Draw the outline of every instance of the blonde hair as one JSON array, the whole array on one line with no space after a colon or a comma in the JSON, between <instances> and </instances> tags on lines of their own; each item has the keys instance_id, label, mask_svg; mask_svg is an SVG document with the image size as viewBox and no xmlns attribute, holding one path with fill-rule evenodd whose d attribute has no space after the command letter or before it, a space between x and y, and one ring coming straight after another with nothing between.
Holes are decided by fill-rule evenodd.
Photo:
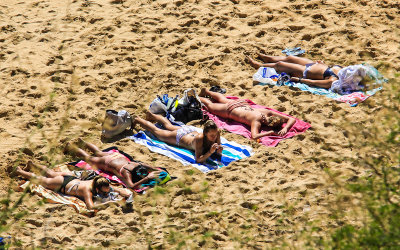
<instances>
[{"instance_id":1,"label":"blonde hair","mask_svg":"<svg viewBox=\"0 0 400 250\"><path fill-rule=\"evenodd\" d=\"M284 122L282 118L274 115L270 116L266 123L266 125L273 128L277 128L283 125Z\"/></svg>"},{"instance_id":2,"label":"blonde hair","mask_svg":"<svg viewBox=\"0 0 400 250\"><path fill-rule=\"evenodd\" d=\"M110 182L104 177L100 176L96 176L93 180L92 185L92 192L95 196L97 193L97 189L101 189L104 186L108 187L110 184Z\"/></svg>"}]
</instances>

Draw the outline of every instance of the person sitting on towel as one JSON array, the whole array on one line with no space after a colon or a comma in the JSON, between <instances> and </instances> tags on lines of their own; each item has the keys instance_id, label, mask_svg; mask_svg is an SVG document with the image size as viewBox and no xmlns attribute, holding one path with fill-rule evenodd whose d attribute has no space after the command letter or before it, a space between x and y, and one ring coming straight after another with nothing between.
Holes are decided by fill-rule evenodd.
<instances>
[{"instance_id":1,"label":"person sitting on towel","mask_svg":"<svg viewBox=\"0 0 400 250\"><path fill-rule=\"evenodd\" d=\"M167 143L195 151L195 156L196 162L201 163L205 162L209 157L215 153L221 155L223 148L221 145L220 137L220 133L217 126L213 121L209 120L204 124L203 132L197 132L195 128L191 126L173 126L168 119L160 115L151 113L149 110L145 119L136 116L133 121L134 124L138 124L146 130L147 130L160 140ZM151 122L157 122L161 124L164 129L161 129Z\"/></svg>"},{"instance_id":2,"label":"person sitting on towel","mask_svg":"<svg viewBox=\"0 0 400 250\"><path fill-rule=\"evenodd\" d=\"M291 81L303 83L312 86L324 88L328 89L331 88L332 84L339 79L338 74L343 67L338 65L329 66L322 61L315 61L305 58L294 56L270 56L258 53L259 58L265 63L258 62L251 58L247 56L248 63L253 67L257 69L261 67L267 67L274 68L278 72L284 72L292 76Z\"/></svg>"},{"instance_id":3,"label":"person sitting on towel","mask_svg":"<svg viewBox=\"0 0 400 250\"><path fill-rule=\"evenodd\" d=\"M209 112L218 116L236 121L250 126L251 135L253 139L258 139L262 137L274 134L274 130L264 132L260 132L261 127L264 125L273 128L279 128L280 130L277 134L281 136L285 135L295 123L295 119L291 117L285 116L276 112L265 109L253 108L244 100L231 100L227 98L222 94L210 91L204 88L203 88L199 94L201 101ZM285 122L286 124L282 129L282 126ZM209 96L212 100L205 97Z\"/></svg>"},{"instance_id":4,"label":"person sitting on towel","mask_svg":"<svg viewBox=\"0 0 400 250\"><path fill-rule=\"evenodd\" d=\"M135 189L139 189L141 185L143 185L153 180L157 179L157 184L162 184L169 180L171 177L163 170L141 162L129 161L125 156L118 152L103 152L98 147L91 143L86 142L79 138L77 144L88 149L93 152L95 156L92 156L82 149L72 144L67 144L66 150L74 152L79 157L80 157L93 167L113 174L119 178L128 188ZM162 177L162 181L158 179Z\"/></svg>"},{"instance_id":5,"label":"person sitting on towel","mask_svg":"<svg viewBox=\"0 0 400 250\"><path fill-rule=\"evenodd\" d=\"M118 193L125 198L131 198L131 193L130 193L123 189L115 187L111 188L110 183L105 177L98 176L91 180L84 181L72 175L72 172L57 172L44 166L37 165L29 161L24 169L19 166L16 168L15 173L33 182L37 181L37 184L41 185L46 188L64 194L77 197L83 199L88 209L91 210L96 209L96 204L95 206L92 198L99 194L103 196L109 194L111 190ZM33 166L41 170L47 177L37 175L29 171Z\"/></svg>"}]
</instances>

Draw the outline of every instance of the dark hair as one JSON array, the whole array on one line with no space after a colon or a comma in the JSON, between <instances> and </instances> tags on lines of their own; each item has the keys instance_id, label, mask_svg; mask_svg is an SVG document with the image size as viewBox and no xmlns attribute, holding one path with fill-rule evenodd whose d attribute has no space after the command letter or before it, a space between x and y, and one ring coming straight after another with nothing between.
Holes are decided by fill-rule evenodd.
<instances>
[{"instance_id":1,"label":"dark hair","mask_svg":"<svg viewBox=\"0 0 400 250\"><path fill-rule=\"evenodd\" d=\"M218 127L213 120L207 120L204 125L203 132L203 154L207 152L210 148L211 147L211 143L208 140L206 135L205 134L212 130L218 130Z\"/></svg>"},{"instance_id":2,"label":"dark hair","mask_svg":"<svg viewBox=\"0 0 400 250\"><path fill-rule=\"evenodd\" d=\"M203 132L203 133L207 133L211 130L213 130L218 129L218 128L214 121L212 120L207 120L204 125Z\"/></svg>"},{"instance_id":3,"label":"dark hair","mask_svg":"<svg viewBox=\"0 0 400 250\"><path fill-rule=\"evenodd\" d=\"M105 177L100 176L96 176L93 180L92 185L92 191L93 195L96 195L97 193L97 189L100 189L105 186L106 187L107 187L111 184L110 183Z\"/></svg>"}]
</instances>

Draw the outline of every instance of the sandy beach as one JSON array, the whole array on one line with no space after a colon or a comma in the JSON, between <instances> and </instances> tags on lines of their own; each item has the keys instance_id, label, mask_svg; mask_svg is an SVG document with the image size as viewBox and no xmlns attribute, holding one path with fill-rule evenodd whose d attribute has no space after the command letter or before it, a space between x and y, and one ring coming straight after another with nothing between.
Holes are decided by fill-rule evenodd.
<instances>
[{"instance_id":1,"label":"sandy beach","mask_svg":"<svg viewBox=\"0 0 400 250\"><path fill-rule=\"evenodd\" d=\"M10 178L6 170L11 166L23 165L28 159L49 166L77 159L62 152L66 142L80 137L103 148L115 145L138 160L166 168L178 179L135 198L133 211L126 211L118 205L112 205L93 217L81 216L72 207L47 203L39 205L41 197L29 194L16 211L28 211L27 215L16 221L5 234L21 242L23 248L37 247L50 248L105 247L118 249L169 248L175 247L223 249L250 248L264 249L275 246L283 239L295 243L300 232L314 221L318 223L321 235L338 226L330 215L330 208L341 205L345 209L352 204L337 201L337 191L326 170L345 182L366 175L366 169L356 161L364 154L353 146L352 124L362 124L366 131L374 125L374 119L388 102L385 96L390 89L386 88L356 107L293 88L254 85L252 78L255 70L245 62L245 55L256 56L257 51L280 56L284 48L301 46L306 52L305 56L314 60L323 60L328 64L350 65L368 62L391 80L400 69L400 3L396 0L327 1L213 0L135 0L74 0L66 1L32 0L10 1L0 0L0 155L1 197L6 197L9 187L15 187L17 179ZM182 95L186 88L209 88L215 84L227 89L229 95L250 99L258 104L270 107L310 123L312 127L302 134L280 142L277 147L267 147L238 135L222 131L224 138L253 147L254 155L207 174L156 153L128 139L105 143L101 142L101 122L107 109L125 110L142 116L157 94ZM22 193L11 193L11 199L15 201ZM192 125L201 126L197 120Z\"/></svg>"}]
</instances>

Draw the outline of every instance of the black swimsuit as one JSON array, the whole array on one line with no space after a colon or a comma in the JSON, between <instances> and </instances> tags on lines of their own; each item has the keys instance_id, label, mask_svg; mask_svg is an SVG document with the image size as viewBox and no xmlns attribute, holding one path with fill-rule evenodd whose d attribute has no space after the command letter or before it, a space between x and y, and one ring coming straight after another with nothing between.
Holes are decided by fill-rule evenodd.
<instances>
[{"instance_id":1,"label":"black swimsuit","mask_svg":"<svg viewBox=\"0 0 400 250\"><path fill-rule=\"evenodd\" d=\"M77 177L73 176L63 176L64 179L62 184L60 188L59 189L60 192L65 194L65 189L67 184L73 180L78 179Z\"/></svg>"}]
</instances>

